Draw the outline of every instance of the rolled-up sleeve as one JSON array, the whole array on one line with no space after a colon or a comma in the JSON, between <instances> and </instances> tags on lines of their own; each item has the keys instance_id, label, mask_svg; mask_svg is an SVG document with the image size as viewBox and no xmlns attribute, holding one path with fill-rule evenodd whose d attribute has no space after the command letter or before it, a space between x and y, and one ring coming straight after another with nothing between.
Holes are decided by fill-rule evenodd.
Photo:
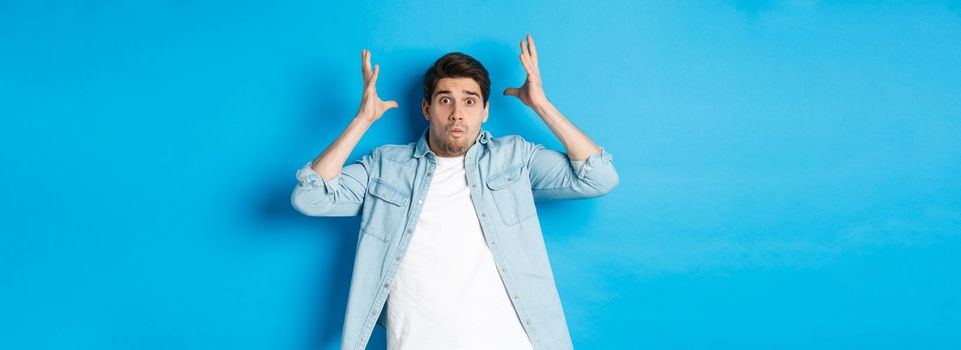
<instances>
[{"instance_id":1,"label":"rolled-up sleeve","mask_svg":"<svg viewBox=\"0 0 961 350\"><path fill-rule=\"evenodd\" d=\"M594 154L583 160L573 160L563 153L545 148L541 145L534 145L529 163L532 190L535 199L573 199L597 197L608 193L620 182L613 164L613 156L602 147L599 153Z\"/></svg>"},{"instance_id":2,"label":"rolled-up sleeve","mask_svg":"<svg viewBox=\"0 0 961 350\"><path fill-rule=\"evenodd\" d=\"M300 186L304 187L308 187L312 189L322 189L326 194L335 191L336 185L339 181L339 174L330 180L325 180L316 173L311 167L312 162L308 162L296 172L296 177Z\"/></svg>"},{"instance_id":3,"label":"rolled-up sleeve","mask_svg":"<svg viewBox=\"0 0 961 350\"><path fill-rule=\"evenodd\" d=\"M311 162L308 162L296 172L297 184L291 195L291 204L298 211L305 215L312 216L354 216L360 214L363 204L367 185L368 173L367 169L370 163L370 156L364 156L361 160L343 167L341 172L332 179L324 179L311 168Z\"/></svg>"}]
</instances>

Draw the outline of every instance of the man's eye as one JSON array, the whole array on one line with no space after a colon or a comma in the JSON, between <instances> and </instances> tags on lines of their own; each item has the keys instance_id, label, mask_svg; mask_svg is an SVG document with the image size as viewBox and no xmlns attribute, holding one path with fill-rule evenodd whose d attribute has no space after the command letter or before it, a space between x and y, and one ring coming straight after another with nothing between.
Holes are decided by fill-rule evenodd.
<instances>
[{"instance_id":1,"label":"man's eye","mask_svg":"<svg viewBox=\"0 0 961 350\"><path fill-rule=\"evenodd\" d=\"M448 103L449 103L449 99L445 97L443 98L441 98L440 102L445 104Z\"/></svg>"},{"instance_id":2,"label":"man's eye","mask_svg":"<svg viewBox=\"0 0 961 350\"><path fill-rule=\"evenodd\" d=\"M470 105L474 104L474 100L473 99L469 99L465 102L469 105Z\"/></svg>"}]
</instances>

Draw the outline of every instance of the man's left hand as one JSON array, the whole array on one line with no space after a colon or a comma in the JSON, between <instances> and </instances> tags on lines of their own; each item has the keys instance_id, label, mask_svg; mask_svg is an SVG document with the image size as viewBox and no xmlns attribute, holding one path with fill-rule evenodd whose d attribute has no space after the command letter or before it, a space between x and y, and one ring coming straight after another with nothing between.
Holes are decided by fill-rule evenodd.
<instances>
[{"instance_id":1,"label":"man's left hand","mask_svg":"<svg viewBox=\"0 0 961 350\"><path fill-rule=\"evenodd\" d=\"M531 35L527 34L527 40L520 41L521 50L520 59L527 73L526 82L519 88L506 88L502 94L515 96L524 104L532 108L548 103L548 101L544 92L538 65L538 56L534 41Z\"/></svg>"}]
</instances>

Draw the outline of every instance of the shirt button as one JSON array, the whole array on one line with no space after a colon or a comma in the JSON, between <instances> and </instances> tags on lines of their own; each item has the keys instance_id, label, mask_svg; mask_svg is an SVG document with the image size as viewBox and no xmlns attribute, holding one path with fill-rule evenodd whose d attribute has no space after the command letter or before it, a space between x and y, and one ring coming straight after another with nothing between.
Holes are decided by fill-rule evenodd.
<instances>
[{"instance_id":1,"label":"shirt button","mask_svg":"<svg viewBox=\"0 0 961 350\"><path fill-rule=\"evenodd\" d=\"M491 246L492 245L495 245L495 242L494 241L490 241Z\"/></svg>"},{"instance_id":2,"label":"shirt button","mask_svg":"<svg viewBox=\"0 0 961 350\"><path fill-rule=\"evenodd\" d=\"M401 259L401 257L400 256L396 256L395 259L396 261L400 261Z\"/></svg>"},{"instance_id":3,"label":"shirt button","mask_svg":"<svg viewBox=\"0 0 961 350\"><path fill-rule=\"evenodd\" d=\"M486 217L486 213L482 213L481 215L482 217Z\"/></svg>"},{"instance_id":4,"label":"shirt button","mask_svg":"<svg viewBox=\"0 0 961 350\"><path fill-rule=\"evenodd\" d=\"M385 288L389 288L389 283L385 283L383 287Z\"/></svg>"},{"instance_id":5,"label":"shirt button","mask_svg":"<svg viewBox=\"0 0 961 350\"><path fill-rule=\"evenodd\" d=\"M531 323L532 322L528 319L527 321L526 319L526 324L530 325Z\"/></svg>"},{"instance_id":6,"label":"shirt button","mask_svg":"<svg viewBox=\"0 0 961 350\"><path fill-rule=\"evenodd\" d=\"M431 172L427 172L426 176L428 176L428 177L432 175L432 173Z\"/></svg>"}]
</instances>

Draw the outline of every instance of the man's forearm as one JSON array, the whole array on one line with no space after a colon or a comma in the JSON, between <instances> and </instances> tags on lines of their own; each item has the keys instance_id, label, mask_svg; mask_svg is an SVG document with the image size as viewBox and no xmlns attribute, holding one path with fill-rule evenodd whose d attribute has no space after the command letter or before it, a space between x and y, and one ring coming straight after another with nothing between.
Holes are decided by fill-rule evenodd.
<instances>
[{"instance_id":1,"label":"man's forearm","mask_svg":"<svg viewBox=\"0 0 961 350\"><path fill-rule=\"evenodd\" d=\"M531 108L538 114L560 141L565 149L570 159L575 160L582 160L586 159L591 155L600 153L601 149L585 134L574 125L565 117L561 113L553 104L548 101L535 103Z\"/></svg>"},{"instance_id":2,"label":"man's forearm","mask_svg":"<svg viewBox=\"0 0 961 350\"><path fill-rule=\"evenodd\" d=\"M316 172L325 180L331 180L340 173L347 159L361 138L373 123L368 117L359 113L341 134L316 158L312 161L311 168Z\"/></svg>"}]
</instances>

